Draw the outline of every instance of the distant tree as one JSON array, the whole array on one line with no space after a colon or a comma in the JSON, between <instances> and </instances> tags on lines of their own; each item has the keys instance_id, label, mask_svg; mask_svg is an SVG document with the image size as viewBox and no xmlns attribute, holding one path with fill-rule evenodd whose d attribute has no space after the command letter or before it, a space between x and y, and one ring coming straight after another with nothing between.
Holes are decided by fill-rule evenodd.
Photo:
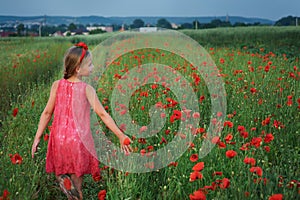
<instances>
[{"instance_id":1,"label":"distant tree","mask_svg":"<svg viewBox=\"0 0 300 200\"><path fill-rule=\"evenodd\" d=\"M253 26L260 26L262 24L259 22L255 22L254 21Z\"/></svg>"},{"instance_id":2,"label":"distant tree","mask_svg":"<svg viewBox=\"0 0 300 200\"><path fill-rule=\"evenodd\" d=\"M24 34L25 28L24 24L22 23L21 23L17 25L17 34L20 36Z\"/></svg>"},{"instance_id":3,"label":"distant tree","mask_svg":"<svg viewBox=\"0 0 300 200\"><path fill-rule=\"evenodd\" d=\"M243 22L237 22L232 26L237 27L244 27L248 25Z\"/></svg>"},{"instance_id":4,"label":"distant tree","mask_svg":"<svg viewBox=\"0 0 300 200\"><path fill-rule=\"evenodd\" d=\"M215 19L211 21L211 25L214 27L230 27L231 25L231 23L229 22L223 21L219 19Z\"/></svg>"},{"instance_id":5,"label":"distant tree","mask_svg":"<svg viewBox=\"0 0 300 200\"><path fill-rule=\"evenodd\" d=\"M292 26L296 25L296 17L290 16L286 16L288 17L284 17L275 22L275 26L289 26L294 25ZM298 26L299 24L299 19L298 21Z\"/></svg>"},{"instance_id":6,"label":"distant tree","mask_svg":"<svg viewBox=\"0 0 300 200\"><path fill-rule=\"evenodd\" d=\"M75 27L78 27L75 29L85 29L87 27L82 24L79 24Z\"/></svg>"},{"instance_id":7,"label":"distant tree","mask_svg":"<svg viewBox=\"0 0 300 200\"><path fill-rule=\"evenodd\" d=\"M70 23L68 27L69 32L70 31L73 31L77 29L77 27L74 23Z\"/></svg>"},{"instance_id":8,"label":"distant tree","mask_svg":"<svg viewBox=\"0 0 300 200\"><path fill-rule=\"evenodd\" d=\"M99 34L107 32L102 30L102 29L96 29L91 31L88 33L92 35L95 34Z\"/></svg>"},{"instance_id":9,"label":"distant tree","mask_svg":"<svg viewBox=\"0 0 300 200\"><path fill-rule=\"evenodd\" d=\"M57 27L55 26L43 26L41 32L42 30L41 35L44 36L48 36L56 32L57 31Z\"/></svg>"},{"instance_id":10,"label":"distant tree","mask_svg":"<svg viewBox=\"0 0 300 200\"><path fill-rule=\"evenodd\" d=\"M144 27L145 24L143 20L141 19L136 19L133 21L133 25L132 23L131 28L137 28Z\"/></svg>"},{"instance_id":11,"label":"distant tree","mask_svg":"<svg viewBox=\"0 0 300 200\"><path fill-rule=\"evenodd\" d=\"M189 23L184 23L182 24L181 24L180 28L183 29L193 29L193 24Z\"/></svg>"},{"instance_id":12,"label":"distant tree","mask_svg":"<svg viewBox=\"0 0 300 200\"><path fill-rule=\"evenodd\" d=\"M62 32L64 32L68 30L68 26L64 24L59 24L61 25L58 25L57 29Z\"/></svg>"},{"instance_id":13,"label":"distant tree","mask_svg":"<svg viewBox=\"0 0 300 200\"><path fill-rule=\"evenodd\" d=\"M157 27L165 28L168 29L172 29L172 27L171 23L164 18L162 18L158 20L157 23Z\"/></svg>"}]
</instances>

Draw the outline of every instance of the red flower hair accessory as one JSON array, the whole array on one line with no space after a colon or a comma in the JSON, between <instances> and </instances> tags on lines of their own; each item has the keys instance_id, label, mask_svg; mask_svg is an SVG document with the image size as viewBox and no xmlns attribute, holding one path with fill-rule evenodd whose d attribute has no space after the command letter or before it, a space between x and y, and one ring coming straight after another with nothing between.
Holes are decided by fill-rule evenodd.
<instances>
[{"instance_id":1,"label":"red flower hair accessory","mask_svg":"<svg viewBox=\"0 0 300 200\"><path fill-rule=\"evenodd\" d=\"M80 63L81 63L85 55L87 50L88 50L88 46L83 42L80 42L74 45L77 47L82 48L82 53L80 59Z\"/></svg>"}]
</instances>

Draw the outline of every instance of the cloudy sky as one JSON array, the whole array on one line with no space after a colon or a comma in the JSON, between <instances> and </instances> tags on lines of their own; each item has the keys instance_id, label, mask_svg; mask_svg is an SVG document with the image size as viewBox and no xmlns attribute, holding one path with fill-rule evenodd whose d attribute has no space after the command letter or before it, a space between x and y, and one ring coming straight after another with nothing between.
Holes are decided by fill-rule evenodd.
<instances>
[{"instance_id":1,"label":"cloudy sky","mask_svg":"<svg viewBox=\"0 0 300 200\"><path fill-rule=\"evenodd\" d=\"M31 16L41 15L60 16L86 16L93 15L109 17L110 16L224 16L227 14L232 16L255 17L277 20L288 15L296 16L300 16L300 0L2 0L0 7L0 15Z\"/></svg>"}]
</instances>

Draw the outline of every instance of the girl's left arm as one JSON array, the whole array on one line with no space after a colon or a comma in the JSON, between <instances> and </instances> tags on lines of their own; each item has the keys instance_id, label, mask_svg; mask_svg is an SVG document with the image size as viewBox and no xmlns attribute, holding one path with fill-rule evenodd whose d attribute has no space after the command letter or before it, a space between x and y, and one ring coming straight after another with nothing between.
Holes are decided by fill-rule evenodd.
<instances>
[{"instance_id":1,"label":"girl's left arm","mask_svg":"<svg viewBox=\"0 0 300 200\"><path fill-rule=\"evenodd\" d=\"M37 150L37 147L43 134L43 133L52 117L55 105L56 92L58 85L58 81L55 81L52 85L50 95L46 106L44 110L41 115L38 127L34 140L31 153L32 153L32 158L34 158L34 154Z\"/></svg>"}]
</instances>

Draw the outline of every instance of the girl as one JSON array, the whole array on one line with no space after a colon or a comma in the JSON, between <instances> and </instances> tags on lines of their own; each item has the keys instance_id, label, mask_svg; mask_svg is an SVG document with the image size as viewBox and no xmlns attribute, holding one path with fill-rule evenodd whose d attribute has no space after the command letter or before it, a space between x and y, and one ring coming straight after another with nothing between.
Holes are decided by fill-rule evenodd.
<instances>
[{"instance_id":1,"label":"girl","mask_svg":"<svg viewBox=\"0 0 300 200\"><path fill-rule=\"evenodd\" d=\"M62 190L68 197L68 199L82 199L82 183L84 174L91 174L93 178L100 177L99 167L99 163L96 157L96 153L90 128L90 106L103 121L110 130L117 136L120 142L122 151L129 154L132 150L129 144L131 142L129 138L122 133L108 113L104 109L99 100L93 87L81 81L83 76L89 76L93 68L92 60L92 56L88 49L87 45L81 42L67 50L64 59L64 78L60 80L55 81L52 85L49 99L45 108L41 115L38 127L32 147L32 157L33 159L42 135L53 115L54 114L46 158L46 173L54 172ZM89 144L88 150L83 144Z\"/></svg>"}]
</instances>

